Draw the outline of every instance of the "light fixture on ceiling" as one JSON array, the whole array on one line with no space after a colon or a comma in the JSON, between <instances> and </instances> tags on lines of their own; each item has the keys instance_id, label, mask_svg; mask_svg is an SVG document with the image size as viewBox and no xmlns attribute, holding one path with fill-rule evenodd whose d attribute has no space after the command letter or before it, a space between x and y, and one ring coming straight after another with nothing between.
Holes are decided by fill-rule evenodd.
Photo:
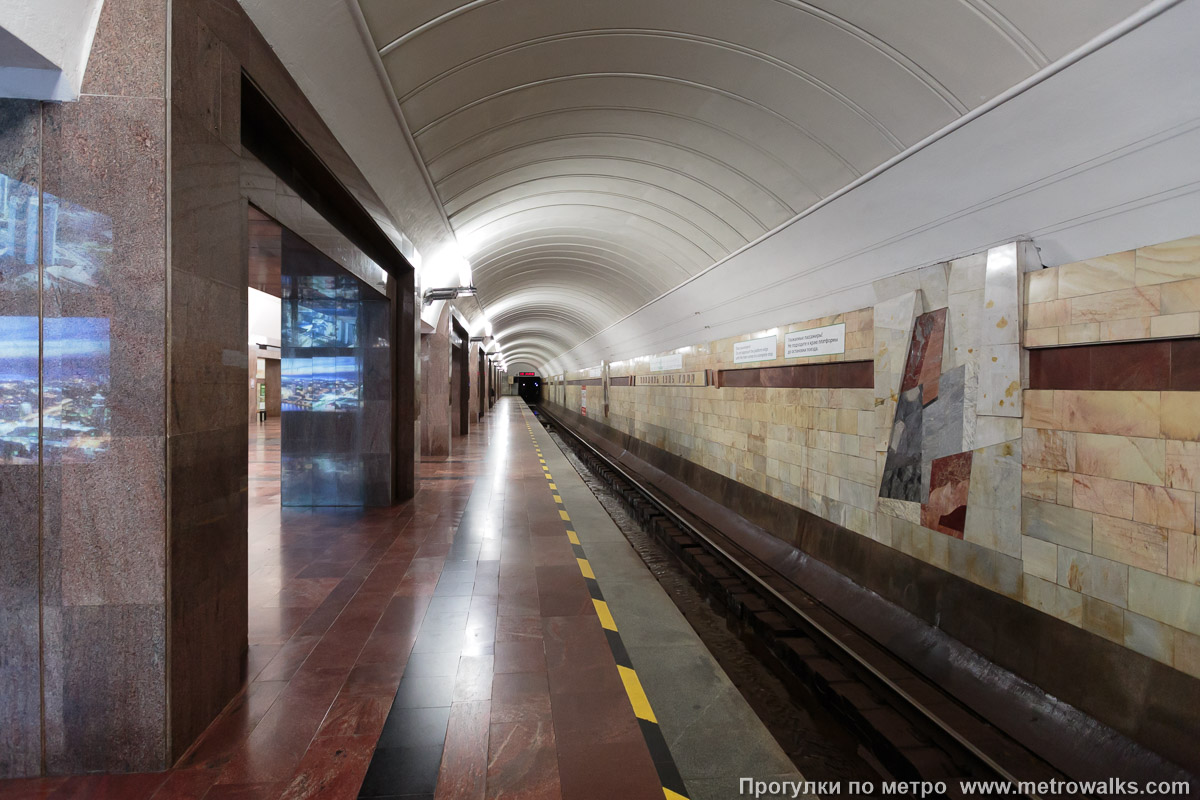
<instances>
[{"instance_id":1,"label":"light fixture on ceiling","mask_svg":"<svg viewBox=\"0 0 1200 800\"><path fill-rule=\"evenodd\" d=\"M475 295L477 290L474 286L464 286L432 288L425 291L422 297L424 306L426 306L437 300L452 300L460 296L464 296Z\"/></svg>"},{"instance_id":2,"label":"light fixture on ceiling","mask_svg":"<svg viewBox=\"0 0 1200 800\"><path fill-rule=\"evenodd\" d=\"M428 305L436 300L452 300L460 296L477 294L472 282L472 269L457 243L451 243L444 246L429 259L422 264L420 273L421 283L438 287L425 290L422 295L423 305Z\"/></svg>"}]
</instances>

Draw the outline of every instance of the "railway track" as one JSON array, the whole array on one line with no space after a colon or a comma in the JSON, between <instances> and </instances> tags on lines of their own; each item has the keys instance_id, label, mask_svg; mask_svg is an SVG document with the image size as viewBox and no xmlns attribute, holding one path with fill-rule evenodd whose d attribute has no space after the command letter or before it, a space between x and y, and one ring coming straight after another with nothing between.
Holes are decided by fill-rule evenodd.
<instances>
[{"instance_id":1,"label":"railway track","mask_svg":"<svg viewBox=\"0 0 1200 800\"><path fill-rule=\"evenodd\" d=\"M817 600L707 523L642 481L559 420L535 406L540 421L568 445L599 481L608 486L649 534L670 552L710 603L723 610L728 625L790 690L815 695L898 782L932 784L945 783L945 797L964 797L961 781L1002 781L1010 784L1002 797L1041 797L1029 789L1029 783L1069 780L1065 775L926 680Z\"/></svg>"}]
</instances>

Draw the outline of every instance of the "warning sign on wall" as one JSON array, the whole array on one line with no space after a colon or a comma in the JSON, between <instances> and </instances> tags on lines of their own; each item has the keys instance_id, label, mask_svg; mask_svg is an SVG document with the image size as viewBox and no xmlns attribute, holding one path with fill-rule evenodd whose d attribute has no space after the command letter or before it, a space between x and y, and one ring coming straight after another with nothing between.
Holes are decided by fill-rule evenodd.
<instances>
[{"instance_id":1,"label":"warning sign on wall","mask_svg":"<svg viewBox=\"0 0 1200 800\"><path fill-rule=\"evenodd\" d=\"M587 387L583 386L581 389L581 407L580 412L582 416L587 416Z\"/></svg>"}]
</instances>

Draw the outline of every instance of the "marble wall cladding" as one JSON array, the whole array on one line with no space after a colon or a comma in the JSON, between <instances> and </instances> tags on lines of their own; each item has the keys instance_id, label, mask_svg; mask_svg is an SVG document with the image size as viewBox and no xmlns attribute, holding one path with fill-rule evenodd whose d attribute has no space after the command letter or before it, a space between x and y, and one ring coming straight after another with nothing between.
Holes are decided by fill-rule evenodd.
<instances>
[{"instance_id":1,"label":"marble wall cladding","mask_svg":"<svg viewBox=\"0 0 1200 800\"><path fill-rule=\"evenodd\" d=\"M979 348L976 360L981 366L979 370L979 386L976 398L976 413L980 415L1019 418L1021 414L1022 386L1020 349L1021 297L1019 289L1026 248L1019 242L988 250L985 274Z\"/></svg>"},{"instance_id":2,"label":"marble wall cladding","mask_svg":"<svg viewBox=\"0 0 1200 800\"><path fill-rule=\"evenodd\" d=\"M165 481L166 252L165 107L161 96L83 96L78 103L45 107L43 191L57 198L57 225L43 225L43 293L45 372L62 376L43 425L56 430L59 446L44 448L43 525L44 611L44 660L45 764L52 774L104 769L115 771L157 769L165 763ZM162 17L149 16L141 35L162 38ZM109 647L114 640L130 643L125 651ZM152 48L147 55L161 59L161 50Z\"/></svg>"},{"instance_id":3,"label":"marble wall cladding","mask_svg":"<svg viewBox=\"0 0 1200 800\"><path fill-rule=\"evenodd\" d=\"M876 399L875 409L876 417L877 452L886 452L891 436L892 421L899 398L893 387L899 386L907 358L908 346L912 333L914 320L923 310L922 296L916 291L910 291L893 298L882 298L873 308L874 351Z\"/></svg>"},{"instance_id":4,"label":"marble wall cladding","mask_svg":"<svg viewBox=\"0 0 1200 800\"><path fill-rule=\"evenodd\" d=\"M413 247L387 220L382 205L234 0L174 0L127 0L103 5L79 103L0 102L0 222L20 221L27 235L0 249L0 319L4 342L42 343L29 381L0 380L4 392L32 390L27 400L0 403L0 515L4 517L0 625L5 666L0 686L0 778L48 772L158 770L184 749L239 689L246 646L245 266L240 103L242 71L247 69L387 231L407 256ZM3 414L14 411L43 425L44 437L13 427ZM9 374L13 359L0 351L0 374ZM31 565L40 547L41 577ZM376 430L372 442L391 438Z\"/></svg>"},{"instance_id":5,"label":"marble wall cladding","mask_svg":"<svg viewBox=\"0 0 1200 800\"><path fill-rule=\"evenodd\" d=\"M875 460L875 402L872 388L782 388L760 385L735 387L668 387L627 385L630 375L651 373L650 360L640 360L610 364L608 423L717 472L863 533L870 531L878 478ZM780 327L781 338L789 332L845 322L848 343L844 354L811 358L776 359L770 368L807 368L811 364L852 364L873 358L873 310L867 309ZM695 346L683 354L683 371L724 370L726 376L741 366L734 363L732 350L736 337ZM603 406L600 372L568 374L567 381L588 380L588 414L602 415ZM567 382L547 391L546 397L578 411L583 385Z\"/></svg>"},{"instance_id":6,"label":"marble wall cladding","mask_svg":"<svg viewBox=\"0 0 1200 800\"><path fill-rule=\"evenodd\" d=\"M1041 541L1025 557L1025 571L1055 583L1065 597L1081 596L1090 612L1071 622L1190 674L1200 677L1200 665L1195 657L1196 633L1189 618L1178 612L1200 588L1200 572L1196 568L1200 539L1197 535L1196 494L1200 485L1192 480L1191 452L1200 446L1200 430L1190 422L1200 404L1200 396L1191 391L1170 391L1171 342L1075 348L1086 365L1063 364L1066 375L1056 380L1079 389L1029 389L1023 422L1025 449L1022 480L1024 542ZM1108 374L1121 370L1137 348L1161 348L1162 374L1154 381L1142 380L1134 386L1162 386L1165 391L1093 389L1109 385ZM1132 280L1133 258L1112 260L1102 266L1113 280ZM1143 361L1156 362L1157 351L1145 354ZM1055 384L1048 374L1035 385Z\"/></svg>"},{"instance_id":7,"label":"marble wall cladding","mask_svg":"<svg viewBox=\"0 0 1200 800\"><path fill-rule=\"evenodd\" d=\"M1029 348L1095 343L1200 336L1200 235L1029 273L1024 294L1027 314L1024 324L1024 345Z\"/></svg>"},{"instance_id":8,"label":"marble wall cladding","mask_svg":"<svg viewBox=\"0 0 1200 800\"><path fill-rule=\"evenodd\" d=\"M241 193L253 205L275 220L286 226L336 263L378 291L386 294L387 272L327 221L289 186L249 152L243 149L241 159Z\"/></svg>"},{"instance_id":9,"label":"marble wall cladding","mask_svg":"<svg viewBox=\"0 0 1200 800\"><path fill-rule=\"evenodd\" d=\"M902 373L876 361L876 399L880 425L888 425L888 443L880 486L879 513L1019 558L1020 420L1005 417L1020 410L1019 291L1022 246L1012 244L917 272L924 312L915 319ZM908 285L891 279L877 283L876 323L914 306L906 293L891 299L887 293L906 289ZM890 413L890 400L899 389L898 408ZM909 396L918 385L922 391L919 403ZM891 324L894 331L903 327L903 314ZM898 349L893 345L877 345L877 351Z\"/></svg>"},{"instance_id":10,"label":"marble wall cladding","mask_svg":"<svg viewBox=\"0 0 1200 800\"><path fill-rule=\"evenodd\" d=\"M30 201L38 197L41 166L41 104L33 101L0 100L0 324L4 345L0 353L0 461L0 542L4 555L0 562L0 648L4 663L0 685L0 779L38 773L41 759L41 722L39 604L39 475L35 418L31 436L17 433L37 406L38 386L36 349L39 311L36 237L30 250L24 222L29 219ZM19 342L27 349L23 352L11 347Z\"/></svg>"},{"instance_id":11,"label":"marble wall cladding","mask_svg":"<svg viewBox=\"0 0 1200 800\"><path fill-rule=\"evenodd\" d=\"M450 311L448 305L443 310L434 331L421 335L421 406L420 411L421 455L434 457L447 456L451 451L451 432L450 379L451 357L450 334Z\"/></svg>"},{"instance_id":12,"label":"marble wall cladding","mask_svg":"<svg viewBox=\"0 0 1200 800\"><path fill-rule=\"evenodd\" d=\"M171 15L171 252L170 403L167 416L170 499L169 530L171 709L168 753L177 757L239 688L246 641L246 581L247 467L243 451L247 421L243 400L247 370L247 210L241 194L240 83L248 29L225 3L214 0L175 0Z\"/></svg>"},{"instance_id":13,"label":"marble wall cladding","mask_svg":"<svg viewBox=\"0 0 1200 800\"><path fill-rule=\"evenodd\" d=\"M1048 318L1072 325L1071 301L1088 294L1089 269L1065 269L1062 286L1054 270L1028 271L1029 247L1012 246L895 276L875 285L877 305L845 316L870 334L875 390L784 390L759 386L680 388L624 386L612 380L608 425L650 444L1199 678L1200 636L1182 618L1200 584L1200 518L1200 410L1192 395L1200 386L1200 339L1081 347L1071 359L1049 349L1031 361L1030 390L1022 388L1020 335ZM1191 243L1144 249L1096 266L1110 292L1152 286L1180 301L1190 277ZM734 367L722 341L694 345L684 356L684 370ZM547 397L577 411L583 373L567 373ZM613 378L651 371L648 359L612 365ZM1138 280L1138 266L1154 258L1157 271ZM843 321L832 317L794 325L798 328ZM941 352L929 358L935 338Z\"/></svg>"},{"instance_id":14,"label":"marble wall cladding","mask_svg":"<svg viewBox=\"0 0 1200 800\"><path fill-rule=\"evenodd\" d=\"M166 360L166 8L156 0L132 0L103 8L79 101L63 105L0 101L0 218L4 219L0 260L0 325L5 326L0 361L4 396L0 404L0 509L4 531L5 573L0 592L5 673L0 690L0 778L51 772L158 770L166 764L166 414L164 377ZM26 422L19 428L8 418L15 409Z\"/></svg>"}]
</instances>

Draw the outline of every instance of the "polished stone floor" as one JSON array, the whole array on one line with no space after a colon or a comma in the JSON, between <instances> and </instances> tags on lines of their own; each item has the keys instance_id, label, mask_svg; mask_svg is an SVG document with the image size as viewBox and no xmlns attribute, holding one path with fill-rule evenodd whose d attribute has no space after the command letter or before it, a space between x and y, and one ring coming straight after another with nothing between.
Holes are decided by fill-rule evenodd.
<instances>
[{"instance_id":1,"label":"polished stone floor","mask_svg":"<svg viewBox=\"0 0 1200 800\"><path fill-rule=\"evenodd\" d=\"M505 398L468 437L456 440L452 457L421 463L421 486L416 499L398 507L365 511L280 509L278 421L250 425L249 658L245 688L170 772L151 775L70 777L0 783L0 797L109 798L438 798L565 798L569 800L663 798L663 775L677 769L693 800L736 796L738 776L795 777L794 770L562 455L516 398ZM643 710L636 715L631 691L588 590L601 586L641 683ZM656 712L662 747L653 753L645 730L650 705ZM588 552L586 571L577 560L579 546Z\"/></svg>"}]
</instances>

